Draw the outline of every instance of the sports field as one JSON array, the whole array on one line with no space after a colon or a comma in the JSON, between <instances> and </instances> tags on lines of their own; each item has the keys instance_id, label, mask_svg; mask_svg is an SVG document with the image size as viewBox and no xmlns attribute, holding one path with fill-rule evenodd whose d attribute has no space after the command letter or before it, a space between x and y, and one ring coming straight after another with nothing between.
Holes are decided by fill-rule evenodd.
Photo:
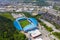
<instances>
[{"instance_id":1,"label":"sports field","mask_svg":"<svg viewBox=\"0 0 60 40\"><path fill-rule=\"evenodd\" d=\"M31 23L27 20L20 20L20 24L22 27L23 28Z\"/></svg>"}]
</instances>

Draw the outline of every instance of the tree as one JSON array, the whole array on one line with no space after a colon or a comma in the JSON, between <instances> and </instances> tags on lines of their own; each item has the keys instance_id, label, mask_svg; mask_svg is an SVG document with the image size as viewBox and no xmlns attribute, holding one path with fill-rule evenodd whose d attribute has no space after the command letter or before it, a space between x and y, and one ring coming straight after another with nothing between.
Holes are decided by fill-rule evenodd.
<instances>
[{"instance_id":1,"label":"tree","mask_svg":"<svg viewBox=\"0 0 60 40\"><path fill-rule=\"evenodd\" d=\"M12 20L2 16L0 16L0 40L25 40L26 38L26 36L15 29L14 24L13 26L13 21Z\"/></svg>"}]
</instances>

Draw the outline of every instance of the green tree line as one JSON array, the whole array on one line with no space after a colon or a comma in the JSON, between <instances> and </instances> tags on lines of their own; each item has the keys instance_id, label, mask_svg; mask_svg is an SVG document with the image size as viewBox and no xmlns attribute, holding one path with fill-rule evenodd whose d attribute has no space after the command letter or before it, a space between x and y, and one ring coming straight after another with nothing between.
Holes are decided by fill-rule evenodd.
<instances>
[{"instance_id":1,"label":"green tree line","mask_svg":"<svg viewBox=\"0 0 60 40\"><path fill-rule=\"evenodd\" d=\"M5 17L1 16L0 17L0 40L27 40L26 36L18 31L16 29L13 24L13 21Z\"/></svg>"}]
</instances>

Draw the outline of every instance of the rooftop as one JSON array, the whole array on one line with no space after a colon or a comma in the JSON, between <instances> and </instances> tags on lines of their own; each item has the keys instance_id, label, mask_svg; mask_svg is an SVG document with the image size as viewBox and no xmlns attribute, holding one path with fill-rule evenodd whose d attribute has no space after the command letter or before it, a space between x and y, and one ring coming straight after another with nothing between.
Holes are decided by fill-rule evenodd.
<instances>
[{"instance_id":1,"label":"rooftop","mask_svg":"<svg viewBox=\"0 0 60 40\"><path fill-rule=\"evenodd\" d=\"M27 32L30 33L33 38L40 35L41 34L39 30L37 29Z\"/></svg>"}]
</instances>

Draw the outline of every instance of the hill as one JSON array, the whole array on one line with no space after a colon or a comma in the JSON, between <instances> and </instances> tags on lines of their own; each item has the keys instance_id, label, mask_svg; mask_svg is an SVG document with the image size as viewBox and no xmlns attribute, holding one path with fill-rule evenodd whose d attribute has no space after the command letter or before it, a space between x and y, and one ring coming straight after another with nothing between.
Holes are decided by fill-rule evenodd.
<instances>
[{"instance_id":1,"label":"hill","mask_svg":"<svg viewBox=\"0 0 60 40\"><path fill-rule=\"evenodd\" d=\"M0 17L0 40L27 40L25 35L16 30L13 25L13 21L5 17L1 16Z\"/></svg>"}]
</instances>

